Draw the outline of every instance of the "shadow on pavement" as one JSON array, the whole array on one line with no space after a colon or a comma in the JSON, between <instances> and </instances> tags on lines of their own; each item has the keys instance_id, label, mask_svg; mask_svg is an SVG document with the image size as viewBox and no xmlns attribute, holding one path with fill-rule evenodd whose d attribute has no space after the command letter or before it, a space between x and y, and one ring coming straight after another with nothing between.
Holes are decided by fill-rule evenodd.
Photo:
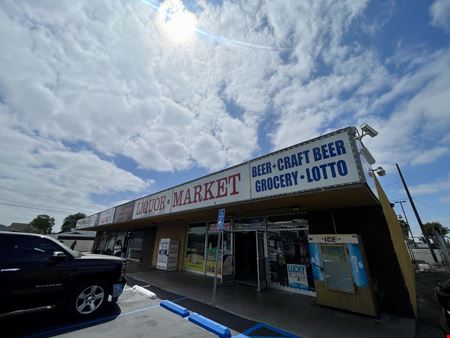
<instances>
[{"instance_id":1,"label":"shadow on pavement","mask_svg":"<svg viewBox=\"0 0 450 338\"><path fill-rule=\"evenodd\" d=\"M2 318L0 318L1 337L9 338L22 337L34 338L43 337L49 337L101 324L113 320L119 316L121 312L120 307L116 304L107 304L102 312L88 319L76 320L72 318L66 311L57 308L36 312L25 312Z\"/></svg>"}]
</instances>

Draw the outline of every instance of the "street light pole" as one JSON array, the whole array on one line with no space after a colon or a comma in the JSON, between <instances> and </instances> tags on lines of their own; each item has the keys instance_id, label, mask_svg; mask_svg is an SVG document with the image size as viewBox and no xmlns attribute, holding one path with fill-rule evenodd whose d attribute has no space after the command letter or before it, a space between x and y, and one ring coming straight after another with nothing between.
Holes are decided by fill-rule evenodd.
<instances>
[{"instance_id":1,"label":"street light pole","mask_svg":"<svg viewBox=\"0 0 450 338\"><path fill-rule=\"evenodd\" d=\"M413 200L410 193L402 174L402 173L398 164L396 162L396 166L403 184L409 200L414 212L422 232L424 238L429 247L432 256L435 263L438 263L438 260L435 254L428 237L426 234L423 224L416 208Z\"/></svg>"}]
</instances>

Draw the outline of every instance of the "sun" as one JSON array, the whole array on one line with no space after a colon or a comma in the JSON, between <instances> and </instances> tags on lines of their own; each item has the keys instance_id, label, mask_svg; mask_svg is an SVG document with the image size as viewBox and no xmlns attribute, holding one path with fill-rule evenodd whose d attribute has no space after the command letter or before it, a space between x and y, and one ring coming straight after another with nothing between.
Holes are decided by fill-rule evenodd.
<instances>
[{"instance_id":1,"label":"sun","mask_svg":"<svg viewBox=\"0 0 450 338\"><path fill-rule=\"evenodd\" d=\"M159 7L158 16L158 23L163 32L172 40L178 43L182 43L192 39L195 34L197 26L197 22L194 14L188 11L180 0L167 0Z\"/></svg>"}]
</instances>

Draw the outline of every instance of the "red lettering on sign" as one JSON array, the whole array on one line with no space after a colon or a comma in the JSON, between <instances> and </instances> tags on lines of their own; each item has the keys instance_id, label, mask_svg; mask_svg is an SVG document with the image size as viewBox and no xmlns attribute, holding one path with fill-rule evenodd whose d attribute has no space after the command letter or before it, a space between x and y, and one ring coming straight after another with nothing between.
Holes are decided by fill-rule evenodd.
<instances>
[{"instance_id":1,"label":"red lettering on sign","mask_svg":"<svg viewBox=\"0 0 450 338\"><path fill-rule=\"evenodd\" d=\"M180 190L179 192L174 191L173 194L173 199L172 197L173 202L172 203L172 207L174 207L182 205L182 201L183 195L184 190Z\"/></svg>"},{"instance_id":2,"label":"red lettering on sign","mask_svg":"<svg viewBox=\"0 0 450 338\"><path fill-rule=\"evenodd\" d=\"M190 189L188 189L187 188L186 193L184 200L183 205L190 204L192 203Z\"/></svg>"},{"instance_id":3,"label":"red lettering on sign","mask_svg":"<svg viewBox=\"0 0 450 338\"><path fill-rule=\"evenodd\" d=\"M211 191L211 188L215 181L211 181L204 184L205 189L204 194L204 200L216 199L215 198L215 197Z\"/></svg>"},{"instance_id":4,"label":"red lettering on sign","mask_svg":"<svg viewBox=\"0 0 450 338\"><path fill-rule=\"evenodd\" d=\"M159 209L160 211L165 209L166 200L166 196L162 196L160 197L161 201L160 207Z\"/></svg>"},{"instance_id":5,"label":"red lettering on sign","mask_svg":"<svg viewBox=\"0 0 450 338\"><path fill-rule=\"evenodd\" d=\"M193 203L201 202L202 200L201 192L202 190L202 185L197 185L195 186L194 187L194 199Z\"/></svg>"},{"instance_id":6,"label":"red lettering on sign","mask_svg":"<svg viewBox=\"0 0 450 338\"><path fill-rule=\"evenodd\" d=\"M239 194L239 193L236 188L236 179L238 178L240 182L241 177L239 172L236 174L232 175L228 177L228 182L232 182L232 193L231 191L230 195L234 195Z\"/></svg>"},{"instance_id":7,"label":"red lettering on sign","mask_svg":"<svg viewBox=\"0 0 450 338\"><path fill-rule=\"evenodd\" d=\"M228 192L227 188L225 185L227 182L227 177L223 178L216 180L218 189L216 190L218 190L217 194L217 198L223 197L227 196L227 192Z\"/></svg>"}]
</instances>

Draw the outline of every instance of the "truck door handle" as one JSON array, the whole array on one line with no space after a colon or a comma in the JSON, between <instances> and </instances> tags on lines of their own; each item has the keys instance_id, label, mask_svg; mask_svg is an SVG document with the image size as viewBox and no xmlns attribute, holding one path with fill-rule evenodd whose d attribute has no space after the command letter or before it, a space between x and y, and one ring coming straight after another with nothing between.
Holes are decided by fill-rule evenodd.
<instances>
[{"instance_id":1,"label":"truck door handle","mask_svg":"<svg viewBox=\"0 0 450 338\"><path fill-rule=\"evenodd\" d=\"M6 269L1 269L0 272L13 272L18 271L21 269L19 268L8 268Z\"/></svg>"}]
</instances>

